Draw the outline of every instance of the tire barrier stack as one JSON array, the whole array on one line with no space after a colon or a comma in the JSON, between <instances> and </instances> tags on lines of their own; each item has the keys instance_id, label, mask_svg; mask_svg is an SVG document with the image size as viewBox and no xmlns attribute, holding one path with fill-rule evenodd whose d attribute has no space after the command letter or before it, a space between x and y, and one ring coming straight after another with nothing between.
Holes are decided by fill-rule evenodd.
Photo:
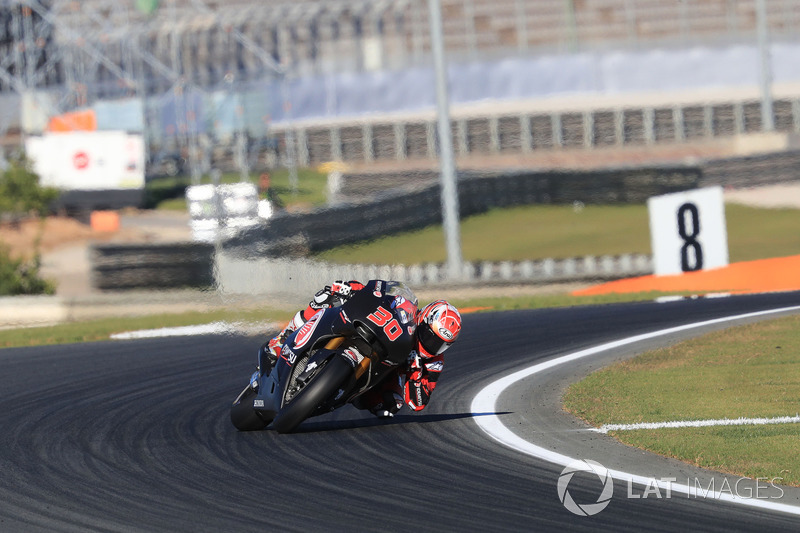
<instances>
[{"instance_id":1,"label":"tire barrier stack","mask_svg":"<svg viewBox=\"0 0 800 533\"><path fill-rule=\"evenodd\" d=\"M701 166L702 176L699 186L720 185L724 187L742 188L776 184L796 181L800 180L800 150L793 149L780 152L728 158L705 161Z\"/></svg>"},{"instance_id":2,"label":"tire barrier stack","mask_svg":"<svg viewBox=\"0 0 800 533\"><path fill-rule=\"evenodd\" d=\"M91 275L92 287L101 290L155 289L180 288L210 289L216 285L213 270L215 248L213 244L188 242L182 243L131 245L109 244L96 244L91 247L90 254L92 268Z\"/></svg>"}]
</instances>

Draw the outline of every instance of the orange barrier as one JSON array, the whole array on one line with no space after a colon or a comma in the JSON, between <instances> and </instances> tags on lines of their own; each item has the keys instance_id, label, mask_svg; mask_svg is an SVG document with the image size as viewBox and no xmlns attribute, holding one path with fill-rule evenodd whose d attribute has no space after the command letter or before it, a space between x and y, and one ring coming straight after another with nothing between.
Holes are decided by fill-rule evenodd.
<instances>
[{"instance_id":1,"label":"orange barrier","mask_svg":"<svg viewBox=\"0 0 800 533\"><path fill-rule=\"evenodd\" d=\"M493 309L492 307L478 306L474 307L470 307L460 308L459 311L460 314L465 314L477 312L483 310L489 310Z\"/></svg>"},{"instance_id":2,"label":"orange barrier","mask_svg":"<svg viewBox=\"0 0 800 533\"><path fill-rule=\"evenodd\" d=\"M48 124L47 130L51 132L89 131L97 131L97 121L95 111L90 109L89 110L70 112L60 115L52 117Z\"/></svg>"},{"instance_id":3,"label":"orange barrier","mask_svg":"<svg viewBox=\"0 0 800 533\"><path fill-rule=\"evenodd\" d=\"M753 293L800 290L800 255L787 257L766 259L736 263L716 269L665 276L652 275L609 282L572 292L576 296L598 295L616 293L661 292L688 292L707 293L712 292Z\"/></svg>"},{"instance_id":4,"label":"orange barrier","mask_svg":"<svg viewBox=\"0 0 800 533\"><path fill-rule=\"evenodd\" d=\"M99 232L109 233L118 231L120 227L120 218L118 213L114 211L92 211L90 218L90 225L93 230Z\"/></svg>"}]
</instances>

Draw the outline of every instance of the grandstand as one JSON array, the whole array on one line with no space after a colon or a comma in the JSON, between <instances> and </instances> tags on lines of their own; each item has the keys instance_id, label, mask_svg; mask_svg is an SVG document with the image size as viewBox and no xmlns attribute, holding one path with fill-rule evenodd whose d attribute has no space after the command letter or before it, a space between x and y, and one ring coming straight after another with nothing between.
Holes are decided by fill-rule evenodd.
<instances>
[{"instance_id":1,"label":"grandstand","mask_svg":"<svg viewBox=\"0 0 800 533\"><path fill-rule=\"evenodd\" d=\"M135 78L152 92L170 86L176 75L201 86L219 85L229 73L240 79L259 79L282 71L294 76L353 70L399 68L429 63L428 0L304 0L300 1L216 0L94 0L4 1L6 37L0 46L13 58L16 43L27 38L40 47L45 31L50 55L57 57L42 80L31 80L35 86L49 86L83 74L88 85L114 81L120 77ZM755 0L442 0L445 49L452 60L603 49L668 47L751 42L756 30ZM767 0L768 26L773 40L796 39L800 29L800 12L792 0ZM47 18L36 36L21 14L21 5L29 5L34 18ZM9 79L2 79L0 90L13 90ZM13 60L25 63L28 52Z\"/></svg>"},{"instance_id":2,"label":"grandstand","mask_svg":"<svg viewBox=\"0 0 800 533\"><path fill-rule=\"evenodd\" d=\"M199 124L199 101L216 99L214 110L224 109L229 96L238 110L228 118L227 133L263 137L269 133L256 123L276 120L287 107L286 91L292 92L294 79L323 83L328 75L392 72L427 67L431 64L427 0L71 0L3 0L0 4L0 98L3 102L0 130L37 132L42 124L19 115L31 101L50 115L125 98L141 99L151 144L172 143L183 149L225 118L205 110L206 125ZM755 41L756 0L441 0L448 61L492 63L507 58L527 58L550 54L571 54L738 45ZM679 141L693 135L683 133L684 113L663 106L628 114L623 109L535 118L518 112L499 118L492 112L478 119L459 122L462 153L482 137L488 150L505 151L507 146L540 147L579 144L587 147L624 143L627 136L653 143L664 137ZM361 160L381 159L381 153L406 154L435 152L428 119L409 124L395 120L346 131L342 141L340 125L317 132L303 125L297 152L303 162L313 162L321 158L345 158L357 145ZM796 42L800 33L800 11L793 0L766 0L767 24L772 42ZM749 131L754 121L745 119L748 101L727 104L731 132ZM714 111L690 110L686 118L699 114L702 131L713 131ZM790 98L782 108L783 123L798 124L796 102ZM164 109L148 107L170 98L173 124L163 125ZM392 132L388 147L369 140L380 128ZM299 113L285 115L279 131L288 131ZM250 125L240 116L256 115L260 118ZM319 147L319 137L327 138L327 146ZM665 135L660 123L670 123ZM256 102L250 112L245 102ZM539 136L549 140L537 144Z\"/></svg>"}]
</instances>

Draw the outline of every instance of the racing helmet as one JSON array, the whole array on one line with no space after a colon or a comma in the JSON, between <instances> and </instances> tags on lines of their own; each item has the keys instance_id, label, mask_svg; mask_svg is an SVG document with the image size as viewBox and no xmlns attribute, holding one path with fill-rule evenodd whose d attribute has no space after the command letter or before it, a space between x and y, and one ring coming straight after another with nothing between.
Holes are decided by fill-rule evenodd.
<instances>
[{"instance_id":1,"label":"racing helmet","mask_svg":"<svg viewBox=\"0 0 800 533\"><path fill-rule=\"evenodd\" d=\"M417 318L416 336L419 346L420 355L425 358L429 358L442 354L457 338L461 329L461 316L456 308L444 300L438 300L429 304L418 313Z\"/></svg>"}]
</instances>

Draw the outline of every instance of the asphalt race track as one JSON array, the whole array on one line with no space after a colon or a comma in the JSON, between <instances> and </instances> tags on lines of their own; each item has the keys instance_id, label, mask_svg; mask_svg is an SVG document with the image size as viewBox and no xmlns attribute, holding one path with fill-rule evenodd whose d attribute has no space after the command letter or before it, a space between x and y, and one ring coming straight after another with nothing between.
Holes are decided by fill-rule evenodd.
<instances>
[{"instance_id":1,"label":"asphalt race track","mask_svg":"<svg viewBox=\"0 0 800 533\"><path fill-rule=\"evenodd\" d=\"M800 292L685 301L666 304L648 303L466 315L461 341L448 354L447 365L430 407L418 415L404 411L389 423L373 419L350 407L304 423L297 434L279 435L272 431L238 433L229 422L229 404L245 384L255 364L255 351L261 339L218 336L111 342L0 350L0 428L0 531L411 531L529 531L552 530L631 531L798 530L799 517L702 499L626 499L624 485L615 486L611 504L596 516L580 517L568 512L559 500L556 487L562 468L501 446L479 429L469 408L474 395L492 380L540 361L619 338L700 320L800 304ZM570 491L592 493L592 481L574 478ZM499 415L511 421L518 414L513 405Z\"/></svg>"}]
</instances>

